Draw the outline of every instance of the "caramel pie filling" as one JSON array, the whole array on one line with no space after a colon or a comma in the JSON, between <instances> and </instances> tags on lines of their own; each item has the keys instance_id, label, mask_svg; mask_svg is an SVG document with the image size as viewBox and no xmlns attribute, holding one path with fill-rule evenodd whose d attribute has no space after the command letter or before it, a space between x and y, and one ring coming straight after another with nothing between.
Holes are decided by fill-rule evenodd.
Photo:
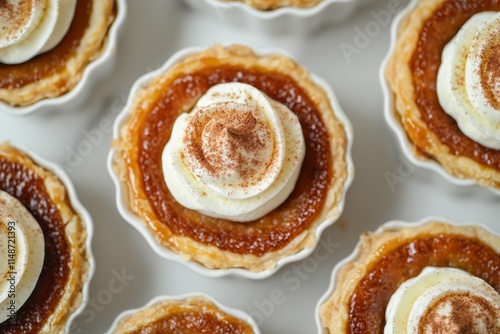
<instances>
[{"instance_id":1,"label":"caramel pie filling","mask_svg":"<svg viewBox=\"0 0 500 334\"><path fill-rule=\"evenodd\" d=\"M467 157L478 163L493 169L500 171L500 151L485 147L464 135L453 118L444 112L438 100L436 85L438 72L441 62L442 51L446 45L455 35L466 21L477 13L485 11L500 11L500 2L494 0L476 1L456 0L458 1L447 1L439 8L433 14L424 24L419 38L417 47L412 57L411 64L415 88L415 100L420 112L422 120L441 142L449 148L450 154ZM411 131L416 144L425 153L426 140L418 134L422 132L412 122L405 124ZM495 66L492 61L491 66Z\"/></svg>"},{"instance_id":2,"label":"caramel pie filling","mask_svg":"<svg viewBox=\"0 0 500 334\"><path fill-rule=\"evenodd\" d=\"M46 190L44 182L35 172L22 164L9 161L0 156L0 189L17 198L30 212L40 225L45 237L45 257L42 271L34 291L26 302L16 313L15 321L10 319L0 324L0 333L9 334L36 333L42 328L45 322L54 311L59 302L66 285L69 274L70 251L63 221L59 213L57 205L52 201Z\"/></svg>"},{"instance_id":3,"label":"caramel pie filling","mask_svg":"<svg viewBox=\"0 0 500 334\"><path fill-rule=\"evenodd\" d=\"M180 306L172 306L168 315L128 334L153 334L172 333L195 334L203 333L218 334L224 334L228 333L235 334L252 334L253 330L248 324L238 319L229 316L215 309L211 312L206 312L198 311ZM203 306L208 307L212 308L212 306Z\"/></svg>"},{"instance_id":4,"label":"caramel pie filling","mask_svg":"<svg viewBox=\"0 0 500 334\"><path fill-rule=\"evenodd\" d=\"M205 69L186 74L180 74L167 88L157 91L152 99L150 110L143 110L132 126L139 132L135 144L138 149L136 160L127 162L142 181L141 189L135 190L144 193L154 211L155 216L175 234L188 237L198 242L238 254L250 254L258 256L283 248L296 237L308 229L322 210L333 175L331 171L332 161L328 130L323 122L317 107L298 84L285 74L269 71L257 66L247 67L224 64L219 64L217 59L206 60ZM179 114L190 111L198 100L208 89L216 84L235 81L247 83L266 93L269 97L280 102L296 113L301 124L306 144L306 154L299 179L293 192L283 204L261 219L246 224L211 218L185 208L174 200L165 183L161 163L162 152L171 135L172 127Z\"/></svg>"},{"instance_id":5,"label":"caramel pie filling","mask_svg":"<svg viewBox=\"0 0 500 334\"><path fill-rule=\"evenodd\" d=\"M493 250L476 239L469 238L462 236L441 234L433 236L422 236L406 243L390 251L373 264L358 284L350 300L349 308L348 333L355 334L369 333L376 334L383 333L385 324L385 311L391 297L401 284L411 278L418 276L421 271L427 266L444 267L455 267L466 271L484 280L500 293L500 255ZM390 249L390 244L386 246Z\"/></svg>"},{"instance_id":6,"label":"caramel pie filling","mask_svg":"<svg viewBox=\"0 0 500 334\"><path fill-rule=\"evenodd\" d=\"M60 73L65 70L69 60L73 57L79 46L82 38L89 25L93 7L92 0L78 0L76 5L74 18L67 33L61 42L53 49L45 53L41 54L26 62L19 64L8 65L0 63L0 89L18 89L30 84L51 76L55 73Z\"/></svg>"}]
</instances>

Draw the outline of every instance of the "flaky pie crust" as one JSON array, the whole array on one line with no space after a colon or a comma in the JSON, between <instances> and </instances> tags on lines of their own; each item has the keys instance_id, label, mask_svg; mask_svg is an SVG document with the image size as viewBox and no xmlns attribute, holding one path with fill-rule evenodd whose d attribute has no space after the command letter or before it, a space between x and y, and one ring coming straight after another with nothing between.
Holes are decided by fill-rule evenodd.
<instances>
[{"instance_id":1,"label":"flaky pie crust","mask_svg":"<svg viewBox=\"0 0 500 334\"><path fill-rule=\"evenodd\" d=\"M88 64L95 60L101 55L105 48L107 40L108 29L115 18L114 9L116 4L114 0L93 0L92 5L92 12L89 24L74 55L68 61L65 69L20 88L0 88L0 100L12 106L29 106L43 99L59 97L72 90L80 81Z\"/></svg>"},{"instance_id":2,"label":"flaky pie crust","mask_svg":"<svg viewBox=\"0 0 500 334\"><path fill-rule=\"evenodd\" d=\"M366 275L375 262L376 263L388 253L402 245L407 243L421 236L430 236L444 234L452 234L477 239L500 254L500 238L495 236L479 226L457 226L446 223L434 221L418 227L409 227L398 230L388 230L380 233L374 232L367 232L362 235L356 249L357 255L351 262L344 265L338 272L335 278L335 285L333 293L328 299L320 308L320 317L322 321L322 325L326 329L326 333L347 333L350 301L353 294L358 284Z\"/></svg>"},{"instance_id":3,"label":"flaky pie crust","mask_svg":"<svg viewBox=\"0 0 500 334\"><path fill-rule=\"evenodd\" d=\"M247 325L249 329L246 333L251 334L255 332L249 328L253 327L244 321L226 313L221 310L210 300L202 296L194 296L188 298L185 300L165 300L154 304L148 307L142 309L128 316L119 322L112 333L115 334L128 334L139 330L148 325L156 322L169 315L171 311L180 308L196 313L202 313L214 315L219 319L234 319Z\"/></svg>"},{"instance_id":4,"label":"flaky pie crust","mask_svg":"<svg viewBox=\"0 0 500 334\"><path fill-rule=\"evenodd\" d=\"M160 244L177 253L185 260L193 260L209 268L225 269L230 268L245 268L255 272L272 269L278 260L297 253L306 248L312 248L318 241L315 236L315 231L318 225L326 220L333 220L339 216L341 209L339 205L348 175L346 158L347 146L346 132L339 120L335 116L329 99L325 91L314 83L308 71L292 60L282 55L277 55L258 57L249 47L238 45L227 47L216 45L204 51L190 55L165 73L152 80L147 87L140 90L129 108L130 116L120 129L119 138L112 143L115 151L113 158L113 167L120 179L126 197L125 201L129 209L147 225ZM248 254L241 255L197 242L189 238L173 234L168 227L157 220L147 198L140 192L141 182L137 175L138 169L132 162L137 150L131 137L137 136L134 120L140 113L151 109L148 92L157 90L165 82L183 73L200 70L206 66L203 60L214 57L223 61L226 65L257 66L287 74L299 84L318 107L324 122L329 132L332 160L332 181L322 211L308 229L299 235L282 249L259 256Z\"/></svg>"},{"instance_id":5,"label":"flaky pie crust","mask_svg":"<svg viewBox=\"0 0 500 334\"><path fill-rule=\"evenodd\" d=\"M86 246L88 235L81 217L73 208L64 185L52 172L38 165L27 155L18 149L13 147L7 143L0 143L0 156L10 161L24 165L38 175L44 182L47 193L51 199L57 206L62 219L65 225L65 229L70 255L68 262L69 274L67 282L61 298L53 313L49 317L39 332L41 334L47 334L64 333L69 317L79 308L83 301L82 290L85 283L89 278L89 271L90 251Z\"/></svg>"},{"instance_id":6,"label":"flaky pie crust","mask_svg":"<svg viewBox=\"0 0 500 334\"><path fill-rule=\"evenodd\" d=\"M467 157L454 155L447 146L443 144L434 133L430 130L421 117L420 112L415 100L415 88L413 82L413 76L410 66L412 57L418 46L417 43L422 27L438 8L444 4L447 0L420 0L414 9L403 21L399 29L396 46L385 71L385 76L394 95L395 103L394 116L402 125L414 147L414 155L420 159L434 159L450 174L461 179L471 179L482 185L500 189L500 172L477 162Z\"/></svg>"}]
</instances>

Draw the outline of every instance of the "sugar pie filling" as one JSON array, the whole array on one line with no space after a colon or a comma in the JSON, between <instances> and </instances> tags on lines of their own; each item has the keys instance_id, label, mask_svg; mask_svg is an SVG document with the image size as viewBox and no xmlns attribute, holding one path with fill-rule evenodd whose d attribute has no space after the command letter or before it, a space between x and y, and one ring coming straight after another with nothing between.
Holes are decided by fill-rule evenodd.
<instances>
[{"instance_id":1,"label":"sugar pie filling","mask_svg":"<svg viewBox=\"0 0 500 334\"><path fill-rule=\"evenodd\" d=\"M283 248L296 237L308 229L322 210L332 178L332 160L329 134L316 104L294 80L285 74L255 66L240 66L220 63L211 57L203 69L180 74L168 83L165 89L157 91L147 110L142 110L140 115L132 124L132 132L139 134L131 138L137 144L132 158L127 158L128 170L141 177L141 188L133 190L144 195L153 209L155 217L170 229L173 234L184 236L201 243L234 253L260 256ZM265 95L273 103L278 103L294 113L283 117L298 120L302 131L305 154L300 147L302 140L298 138L291 156L283 149L279 159L289 160L291 167L288 178L297 183L281 204L256 215L251 214L240 221L232 221L229 215L221 211L211 213L201 209L202 213L195 210L199 204L192 204L192 210L179 203L183 194L176 194L177 202L164 179L180 177L164 164L172 161L164 158L164 150L175 129L174 125L179 116L191 112L203 96L214 86L232 82L245 84ZM228 108L241 110L239 121L235 119L228 129L220 126L230 120L221 108L214 109L209 106L198 106L213 116L219 117L223 122L212 122L205 134L195 126L191 126L191 143L184 152L177 155L178 161L194 161L199 178L205 178L216 194L227 198L228 194L221 190L219 184L230 184L239 197L248 197L247 189L258 194L263 183L269 189L268 176L280 179L273 166L275 159L267 159L278 155L280 139L278 135L268 133L262 122L268 122L270 116L257 115L251 110L232 105ZM205 162L219 163L227 147L237 142L250 122L258 130L251 145L264 145L264 150L256 156L251 147L243 148L237 154L242 156L234 160L231 156L222 163L225 167L212 174ZM231 175L232 168L242 161L252 162L246 171L251 180L252 187L242 187L246 180L238 173ZM223 153L218 157L203 155L203 160L199 158L204 146L214 144L210 139L219 140L218 150ZM240 215L249 212L237 205L226 207ZM266 136L275 136L274 144L267 146ZM297 124L289 127L285 126L281 131L296 131ZM193 119L194 124L205 117L199 115ZM203 192L199 192L197 198L203 203ZM246 98L254 99L257 95L247 94ZM281 189L286 187L287 182L282 182ZM215 151L208 147L205 153ZM300 167L302 153L304 157ZM262 168L262 161L267 161ZM251 200L249 206L255 205ZM228 101L217 101L223 104Z\"/></svg>"},{"instance_id":2,"label":"sugar pie filling","mask_svg":"<svg viewBox=\"0 0 500 334\"><path fill-rule=\"evenodd\" d=\"M2 251L9 253L9 237L16 237L15 258L7 262L7 268L2 264L1 272L6 271L8 276L12 278L5 287L7 292L4 297L3 284L1 291L4 303L0 304L4 309L0 310L0 315L8 316L0 325L0 332L8 334L38 332L56 309L62 297L61 291L65 290L69 278L71 256L64 223L59 212L57 204L53 202L48 194L43 180L32 170L21 163L12 161L0 156L0 202L3 213L6 231L5 237L6 245L2 245ZM10 313L11 301L14 301L14 314ZM32 289L31 293L25 293L27 288ZM14 275L8 274L14 271L18 273ZM42 253L36 253L42 247ZM44 240L37 241L37 237ZM19 303L21 298L24 304ZM24 224L19 223L24 220ZM9 267L14 264L14 268Z\"/></svg>"}]
</instances>

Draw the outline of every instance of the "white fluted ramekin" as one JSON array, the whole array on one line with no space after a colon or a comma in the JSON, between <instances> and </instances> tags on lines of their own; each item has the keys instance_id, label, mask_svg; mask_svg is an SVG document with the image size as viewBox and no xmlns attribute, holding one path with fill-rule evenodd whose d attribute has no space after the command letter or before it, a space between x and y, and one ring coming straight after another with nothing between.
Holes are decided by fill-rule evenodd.
<instances>
[{"instance_id":1,"label":"white fluted ramekin","mask_svg":"<svg viewBox=\"0 0 500 334\"><path fill-rule=\"evenodd\" d=\"M398 220L390 221L382 225L373 233L377 235L383 234L384 232L391 231L398 231L407 228L417 228L435 222L441 222L449 224L453 226L473 226L481 228L491 234L500 238L500 232L495 231L491 228L483 223L477 222L455 222L449 219L436 216L430 216L416 222L406 222ZM336 287L340 270L347 265L356 261L360 255L360 247L363 240L360 240L351 254L338 263L333 269L330 281L330 285L324 295L321 297L316 306L315 314L316 322L319 334L328 334L323 325L320 314L320 310L323 304L325 304L332 295Z\"/></svg>"},{"instance_id":2,"label":"white fluted ramekin","mask_svg":"<svg viewBox=\"0 0 500 334\"><path fill-rule=\"evenodd\" d=\"M260 31L267 34L284 33L295 34L310 33L327 23L338 23L347 19L361 6L373 0L324 0L312 7L306 8L284 7L268 11L260 10L241 2L217 0L186 0L193 8L213 17L215 19L221 20L235 26L249 28Z\"/></svg>"},{"instance_id":3,"label":"white fluted ramekin","mask_svg":"<svg viewBox=\"0 0 500 334\"><path fill-rule=\"evenodd\" d=\"M398 37L401 26L405 19L418 4L418 0L413 0L408 6L395 17L391 27L391 44L388 52L382 63L380 70L379 75L384 97L384 116L387 123L395 134L405 157L412 163L417 166L425 168L433 171L445 178L449 182L458 186L468 186L479 185L470 179L461 179L451 174L442 167L437 161L416 156L415 153L415 146L408 137L401 123L396 114L396 109L394 95L385 76L385 72L389 62L395 50ZM480 185L486 187L494 193L500 196L500 189Z\"/></svg>"},{"instance_id":4,"label":"white fluted ramekin","mask_svg":"<svg viewBox=\"0 0 500 334\"><path fill-rule=\"evenodd\" d=\"M116 202L118 210L123 218L140 232L156 253L165 258L183 264L202 275L209 277L220 277L230 275L235 275L253 279L263 279L271 276L286 264L302 260L311 254L316 246L304 249L297 253L281 259L276 262L276 266L272 269L256 272L241 268L219 269L210 269L192 260L186 260L157 241L153 232L128 208L126 189L114 169L113 164L115 152L112 148L108 157L108 170L116 187ZM352 126L348 118L342 109L331 87L323 80L314 74L310 73L315 83L326 92L336 117L342 125L346 133L347 144L345 156L347 177L337 207L336 214L328 217L315 228L314 237L319 241L322 232L339 218L344 208L346 193L354 178L354 167L351 150L352 150L353 134ZM129 118L129 107L132 103L139 90L146 88L151 81L187 57L205 50L207 47L192 47L180 51L175 54L158 70L145 74L135 82L131 90L127 104L117 117L113 131L113 139L118 140L120 136L120 130ZM279 54L295 59L290 55L281 49L270 49L260 50L249 45L244 46L250 47L258 56L265 56ZM240 43L229 43L223 46L235 44L244 45Z\"/></svg>"},{"instance_id":5,"label":"white fluted ramekin","mask_svg":"<svg viewBox=\"0 0 500 334\"><path fill-rule=\"evenodd\" d=\"M80 80L71 90L64 94L57 97L43 99L27 106L13 106L0 100L0 110L15 115L26 115L35 112L56 111L60 111L79 106L87 99L95 85L97 84L109 75L114 67L116 56L117 43L125 21L127 10L127 5L126 0L115 0L117 4L117 11L116 16L108 31L104 48L99 57L88 64L87 65Z\"/></svg>"},{"instance_id":6,"label":"white fluted ramekin","mask_svg":"<svg viewBox=\"0 0 500 334\"><path fill-rule=\"evenodd\" d=\"M47 170L53 174L58 178L65 188L71 205L80 218L87 235L85 240L86 254L88 267L87 276L83 281L83 285L81 293L81 305L69 316L65 326L65 333L70 333L70 329L73 322L84 310L87 305L89 298L90 283L95 271L95 262L91 247L94 230L92 218L87 210L80 201L73 184L69 177L62 167L41 157L32 150L22 145L10 143L11 146L25 153L29 158L33 160L35 164Z\"/></svg>"},{"instance_id":7,"label":"white fluted ramekin","mask_svg":"<svg viewBox=\"0 0 500 334\"><path fill-rule=\"evenodd\" d=\"M195 297L200 297L205 299L212 303L223 312L231 316L243 321L252 327L254 334L259 334L261 333L256 323L252 317L248 314L242 311L232 308L223 305L216 300L209 296L203 293L191 293L178 296L159 296L150 301L149 303L144 306L140 308L128 310L123 312L116 318L111 327L105 334L114 334L118 326L121 322L137 312L145 309L159 303L166 301L183 301Z\"/></svg>"}]
</instances>

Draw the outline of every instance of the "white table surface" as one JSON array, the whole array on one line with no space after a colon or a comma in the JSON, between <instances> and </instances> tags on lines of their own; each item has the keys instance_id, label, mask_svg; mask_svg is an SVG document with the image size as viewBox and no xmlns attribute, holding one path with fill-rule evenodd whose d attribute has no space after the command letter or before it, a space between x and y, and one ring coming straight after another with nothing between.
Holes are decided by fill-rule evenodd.
<instances>
[{"instance_id":1,"label":"white table surface","mask_svg":"<svg viewBox=\"0 0 500 334\"><path fill-rule=\"evenodd\" d=\"M500 216L499 197L479 186L457 187L433 172L417 168L403 171L402 180L391 189L386 179L387 172L397 174L401 163L406 163L395 138L383 120L383 99L378 77L379 67L389 45L389 26L382 27L379 35L370 38L370 43L348 62L340 47L342 43L353 45L359 30L376 21L370 11L387 9L388 0L375 1L363 8L347 22L325 29L305 38L300 36L267 36L260 33L226 26L223 20L206 17L189 9L179 0L129 0L128 18L117 52L117 63L111 75L94 89L87 103L78 109L59 113L34 114L22 117L0 114L0 140L8 140L28 146L44 157L65 166L81 200L93 216L95 228L93 247L97 268L90 289L91 303L84 314L76 320L75 333L104 333L121 311L142 306L154 297L163 294L182 294L195 291L205 292L229 307L238 308L255 316L263 333L305 334L317 332L314 314L316 303L329 285L331 271L335 264L351 252L361 232L374 229L386 221L396 219L415 221L429 215L438 215L461 221L482 221L500 232ZM289 51L305 66L325 79L332 85L345 111L353 123L355 134L353 154L356 171L355 180L348 194L345 211L338 223L325 231L321 240L332 240L340 246L315 268L311 259L286 266L269 279L256 281L235 277L212 279L203 277L180 264L170 262L156 255L138 232L121 218L115 206L115 189L105 167L111 135L107 128L98 129L102 119L112 120L123 105L130 88L137 77L157 67L179 49L190 46L209 46L215 42L246 42L259 47L277 47ZM91 152L75 167L71 169L70 151L77 149L86 138L85 132L97 130L103 134L103 140L92 145ZM116 273L123 271L132 277L110 295L109 285ZM268 301L274 293L282 293L282 302L273 306L274 310L270 310ZM401 1L401 7L409 1ZM262 305L269 307L263 312Z\"/></svg>"}]
</instances>

